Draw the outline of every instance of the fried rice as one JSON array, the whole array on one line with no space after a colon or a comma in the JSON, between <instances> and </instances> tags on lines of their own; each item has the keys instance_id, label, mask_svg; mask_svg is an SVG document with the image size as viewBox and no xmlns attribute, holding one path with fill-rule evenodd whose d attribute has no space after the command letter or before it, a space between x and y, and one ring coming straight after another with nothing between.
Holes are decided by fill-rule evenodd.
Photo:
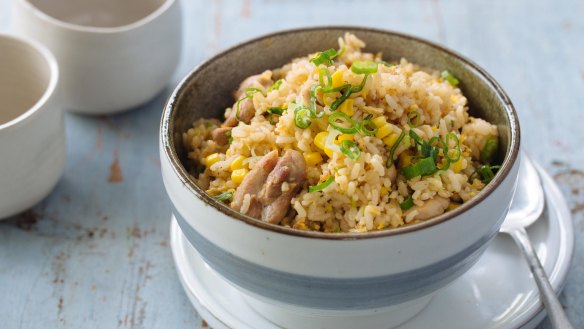
<instances>
[{"instance_id":1,"label":"fried rice","mask_svg":"<svg viewBox=\"0 0 584 329\"><path fill-rule=\"evenodd\" d=\"M306 230L329 232L363 232L395 228L429 219L453 209L472 198L488 183L497 167L493 164L497 151L498 130L495 125L469 115L467 100L457 86L459 82L452 74L421 67L404 59L390 64L382 60L382 55L364 52L365 43L351 33L339 38L339 52L333 49L295 59L280 68L265 71L244 81L235 95L234 105L226 109L224 122L213 118L197 120L183 135L183 141L192 162L191 172L196 183L212 196L245 214L280 225ZM283 159L296 154L303 155L296 158L296 178L290 178L290 171ZM268 156L277 156L267 170L266 164ZM276 192L266 191L269 184ZM276 210L279 215L265 215Z\"/></svg>"}]
</instances>

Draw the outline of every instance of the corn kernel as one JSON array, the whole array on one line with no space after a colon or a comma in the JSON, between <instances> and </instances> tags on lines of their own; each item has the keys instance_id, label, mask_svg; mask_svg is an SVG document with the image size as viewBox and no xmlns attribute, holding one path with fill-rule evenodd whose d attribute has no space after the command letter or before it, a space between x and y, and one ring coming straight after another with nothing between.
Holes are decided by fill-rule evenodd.
<instances>
[{"instance_id":1,"label":"corn kernel","mask_svg":"<svg viewBox=\"0 0 584 329\"><path fill-rule=\"evenodd\" d=\"M384 138L383 139L384 144L389 147L393 146L399 137L397 134L393 133L388 136Z\"/></svg>"},{"instance_id":2,"label":"corn kernel","mask_svg":"<svg viewBox=\"0 0 584 329\"><path fill-rule=\"evenodd\" d=\"M382 186L380 189L379 194L380 192L380 196L382 196L387 195L389 191L388 190L385 186Z\"/></svg>"},{"instance_id":3,"label":"corn kernel","mask_svg":"<svg viewBox=\"0 0 584 329\"><path fill-rule=\"evenodd\" d=\"M374 135L378 138L382 139L390 135L392 131L392 129L390 125L388 124L386 124L378 128L377 133Z\"/></svg>"},{"instance_id":4,"label":"corn kernel","mask_svg":"<svg viewBox=\"0 0 584 329\"><path fill-rule=\"evenodd\" d=\"M323 161L323 159L320 153L318 152L308 152L310 153L305 153L304 156L306 163L309 166L313 166L317 165Z\"/></svg>"},{"instance_id":5,"label":"corn kernel","mask_svg":"<svg viewBox=\"0 0 584 329\"><path fill-rule=\"evenodd\" d=\"M352 140L354 139L354 135L352 134L342 134L337 137L337 140L334 141L335 144L340 145L342 141L347 140L353 141Z\"/></svg>"},{"instance_id":6,"label":"corn kernel","mask_svg":"<svg viewBox=\"0 0 584 329\"><path fill-rule=\"evenodd\" d=\"M448 210L453 210L459 207L461 204L454 202L450 202L448 208Z\"/></svg>"},{"instance_id":7,"label":"corn kernel","mask_svg":"<svg viewBox=\"0 0 584 329\"><path fill-rule=\"evenodd\" d=\"M363 89L361 95L364 100L367 100L367 93L366 89Z\"/></svg>"},{"instance_id":8,"label":"corn kernel","mask_svg":"<svg viewBox=\"0 0 584 329\"><path fill-rule=\"evenodd\" d=\"M412 163L412 156L409 154L405 152L403 153L401 153L399 157L399 163L402 168L408 166Z\"/></svg>"},{"instance_id":9,"label":"corn kernel","mask_svg":"<svg viewBox=\"0 0 584 329\"><path fill-rule=\"evenodd\" d=\"M344 71L342 70L337 70L332 76L332 87L335 88L342 86L344 83L343 75Z\"/></svg>"},{"instance_id":10,"label":"corn kernel","mask_svg":"<svg viewBox=\"0 0 584 329\"><path fill-rule=\"evenodd\" d=\"M354 114L353 105L354 102L353 99L347 99L339 106L338 110L349 116L351 116Z\"/></svg>"},{"instance_id":11,"label":"corn kernel","mask_svg":"<svg viewBox=\"0 0 584 329\"><path fill-rule=\"evenodd\" d=\"M386 117L384 116L379 116L371 120L376 126L377 128L381 128L383 126L387 124Z\"/></svg>"},{"instance_id":12,"label":"corn kernel","mask_svg":"<svg viewBox=\"0 0 584 329\"><path fill-rule=\"evenodd\" d=\"M314 144L319 148L324 150L325 146L326 139L328 136L328 132L324 131L317 134L314 139Z\"/></svg>"},{"instance_id":13,"label":"corn kernel","mask_svg":"<svg viewBox=\"0 0 584 329\"><path fill-rule=\"evenodd\" d=\"M324 149L325 154L330 158L332 158L333 154L333 150L327 146L325 146Z\"/></svg>"},{"instance_id":14,"label":"corn kernel","mask_svg":"<svg viewBox=\"0 0 584 329\"><path fill-rule=\"evenodd\" d=\"M376 230L381 230L385 227L384 223L380 222L379 222L376 227L378 229Z\"/></svg>"},{"instance_id":15,"label":"corn kernel","mask_svg":"<svg viewBox=\"0 0 584 329\"><path fill-rule=\"evenodd\" d=\"M234 159L230 165L230 168L232 171L243 168L243 166L244 168L243 161L247 158L241 155Z\"/></svg>"},{"instance_id":16,"label":"corn kernel","mask_svg":"<svg viewBox=\"0 0 584 329\"><path fill-rule=\"evenodd\" d=\"M459 173L461 170L465 169L466 166L463 166L463 159L462 156L459 160L452 164L451 168L455 173Z\"/></svg>"},{"instance_id":17,"label":"corn kernel","mask_svg":"<svg viewBox=\"0 0 584 329\"><path fill-rule=\"evenodd\" d=\"M211 154L206 157L205 158L204 162L207 167L209 167L220 160L220 156L219 153L215 153Z\"/></svg>"},{"instance_id":18,"label":"corn kernel","mask_svg":"<svg viewBox=\"0 0 584 329\"><path fill-rule=\"evenodd\" d=\"M380 215L381 213L377 207L371 205L367 205L366 208L367 211L375 215Z\"/></svg>"},{"instance_id":19,"label":"corn kernel","mask_svg":"<svg viewBox=\"0 0 584 329\"><path fill-rule=\"evenodd\" d=\"M231 177L232 181L233 181L238 184L240 184L243 180L249 171L249 170L245 168L240 168L242 169L237 169L232 172Z\"/></svg>"},{"instance_id":20,"label":"corn kernel","mask_svg":"<svg viewBox=\"0 0 584 329\"><path fill-rule=\"evenodd\" d=\"M332 212L333 208L331 204L327 203L325 206L325 211L328 212Z\"/></svg>"}]
</instances>

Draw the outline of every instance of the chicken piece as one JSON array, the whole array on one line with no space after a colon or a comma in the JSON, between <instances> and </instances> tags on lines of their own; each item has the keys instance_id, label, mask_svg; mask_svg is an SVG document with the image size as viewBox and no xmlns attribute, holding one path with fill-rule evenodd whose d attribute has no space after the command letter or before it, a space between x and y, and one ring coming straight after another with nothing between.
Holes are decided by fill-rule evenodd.
<instances>
[{"instance_id":1,"label":"chicken piece","mask_svg":"<svg viewBox=\"0 0 584 329\"><path fill-rule=\"evenodd\" d=\"M255 110L252 99L247 98L238 103L239 109L239 120L238 122L236 115L237 113L237 105L234 105L227 119L222 125L222 127L234 127L238 125L239 121L241 121L247 124L249 124L251 120L255 115Z\"/></svg>"},{"instance_id":2,"label":"chicken piece","mask_svg":"<svg viewBox=\"0 0 584 329\"><path fill-rule=\"evenodd\" d=\"M274 224L278 224L286 214L290 206L291 199L298 193L306 179L306 166L304 158L300 152L293 150L288 150L278 161L275 167L268 177L266 183L261 190L259 194L259 198L264 207L261 216L261 220ZM283 183L287 183L287 187L283 189Z\"/></svg>"},{"instance_id":3,"label":"chicken piece","mask_svg":"<svg viewBox=\"0 0 584 329\"><path fill-rule=\"evenodd\" d=\"M412 220L425 220L443 214L448 207L450 202L449 199L440 196L436 196L433 198L425 201L422 206L414 206L405 212L404 215L406 216L417 209L417 213Z\"/></svg>"},{"instance_id":4,"label":"chicken piece","mask_svg":"<svg viewBox=\"0 0 584 329\"><path fill-rule=\"evenodd\" d=\"M228 134L231 130L233 128L229 127L219 127L215 129L211 132L211 134L212 140L216 142L218 145L223 146L228 144L229 142L229 138L230 138Z\"/></svg>"},{"instance_id":5,"label":"chicken piece","mask_svg":"<svg viewBox=\"0 0 584 329\"><path fill-rule=\"evenodd\" d=\"M263 157L256 165L245 177L239 187L236 189L231 206L235 210L240 211L246 194L250 194L250 205L247 210L243 213L259 219L262 211L262 203L258 200L257 195L265 184L269 174L272 172L278 161L278 151L274 150Z\"/></svg>"},{"instance_id":6,"label":"chicken piece","mask_svg":"<svg viewBox=\"0 0 584 329\"><path fill-rule=\"evenodd\" d=\"M263 73L256 75L251 76L247 78L242 82L237 90L233 94L235 99L237 100L244 96L245 89L250 88L258 88L264 90L268 88L274 83L271 78L273 72L269 71L264 71Z\"/></svg>"}]
</instances>

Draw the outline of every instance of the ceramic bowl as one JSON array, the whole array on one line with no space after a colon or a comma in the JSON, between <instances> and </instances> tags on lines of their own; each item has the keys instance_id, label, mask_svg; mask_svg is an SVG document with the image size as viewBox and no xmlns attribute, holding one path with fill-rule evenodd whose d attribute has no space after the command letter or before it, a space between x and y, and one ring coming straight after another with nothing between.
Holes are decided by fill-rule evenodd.
<instances>
[{"instance_id":1,"label":"ceramic bowl","mask_svg":"<svg viewBox=\"0 0 584 329\"><path fill-rule=\"evenodd\" d=\"M75 112L90 114L105 114L126 110L144 103L162 91L172 76L180 58L182 39L182 14L179 0L35 0L14 0L12 26L15 33L33 38L45 44L55 55L60 65L63 101L66 109Z\"/></svg>"},{"instance_id":2,"label":"ceramic bowl","mask_svg":"<svg viewBox=\"0 0 584 329\"><path fill-rule=\"evenodd\" d=\"M351 27L322 27L280 32L246 42L217 55L194 69L176 88L166 104L161 121L160 144L163 181L174 208L174 215L186 236L210 267L244 293L252 307L270 320L286 328L386 328L396 326L418 313L429 301L433 294L467 271L479 258L496 234L508 210L515 186L519 165L519 126L515 111L507 95L487 73L469 60L441 46L410 36L386 31ZM267 69L279 67L294 58L325 49L337 47L336 42L348 30L367 42L366 52L383 52L385 58L396 60L402 58L438 70L449 69L461 82L460 87L468 99L471 113L496 124L500 132L502 168L495 178L475 198L456 209L422 223L384 231L336 234L301 231L269 224L240 214L227 206L217 202L196 185L185 169L186 155L181 136L196 119L203 117L222 117L224 109L233 103L231 93L245 77Z\"/></svg>"},{"instance_id":3,"label":"ceramic bowl","mask_svg":"<svg viewBox=\"0 0 584 329\"><path fill-rule=\"evenodd\" d=\"M51 53L44 47L36 42L8 35L0 34L0 219L14 215L36 204L51 191L63 173L65 161L65 137L63 113L58 96L58 85L59 75L57 62Z\"/></svg>"}]
</instances>

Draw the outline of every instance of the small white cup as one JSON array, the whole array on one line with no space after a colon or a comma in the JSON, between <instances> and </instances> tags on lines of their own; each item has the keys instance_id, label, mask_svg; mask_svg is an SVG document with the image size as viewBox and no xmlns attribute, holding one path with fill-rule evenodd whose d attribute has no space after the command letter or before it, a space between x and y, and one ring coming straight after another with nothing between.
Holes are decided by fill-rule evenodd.
<instances>
[{"instance_id":1,"label":"small white cup","mask_svg":"<svg viewBox=\"0 0 584 329\"><path fill-rule=\"evenodd\" d=\"M57 91L59 76L57 62L53 55L43 46L34 41L7 35L0 33L0 220L9 217L27 209L39 202L52 190L63 173L66 155L64 123L63 113Z\"/></svg>"},{"instance_id":2,"label":"small white cup","mask_svg":"<svg viewBox=\"0 0 584 329\"><path fill-rule=\"evenodd\" d=\"M12 26L15 33L33 38L43 43L56 55L61 71L61 84L65 109L75 112L90 114L106 114L130 109L146 102L162 91L172 76L180 59L182 40L182 14L179 0L14 0Z\"/></svg>"}]
</instances>

